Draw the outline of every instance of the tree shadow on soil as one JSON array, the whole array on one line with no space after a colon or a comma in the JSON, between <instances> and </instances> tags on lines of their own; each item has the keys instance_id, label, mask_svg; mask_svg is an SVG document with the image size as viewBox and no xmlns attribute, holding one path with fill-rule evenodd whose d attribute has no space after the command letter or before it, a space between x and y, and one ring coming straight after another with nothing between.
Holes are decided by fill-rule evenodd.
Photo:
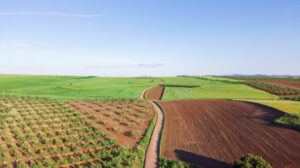
<instances>
[{"instance_id":1,"label":"tree shadow on soil","mask_svg":"<svg viewBox=\"0 0 300 168\"><path fill-rule=\"evenodd\" d=\"M261 119L270 123L273 123L274 120L283 116L284 114L285 113L277 109L264 105L252 102L247 102L245 103L251 104L257 107L258 107L263 110L263 115L262 115L258 117L257 118Z\"/></svg>"},{"instance_id":2,"label":"tree shadow on soil","mask_svg":"<svg viewBox=\"0 0 300 168\"><path fill-rule=\"evenodd\" d=\"M285 113L275 108L264 105L258 103L250 102L246 102L246 103L254 105L262 109L263 109L263 111L262 115L258 116L247 116L247 118L257 119L260 120L264 121L267 126L278 128L290 130L294 130L293 129L280 125L276 123L275 124L275 120L280 118L280 117L284 116Z\"/></svg>"},{"instance_id":3,"label":"tree shadow on soil","mask_svg":"<svg viewBox=\"0 0 300 168\"><path fill-rule=\"evenodd\" d=\"M177 149L176 148L175 153L178 159L185 162L194 164L202 167L209 168L231 168L232 165L228 163L203 156L198 155L187 151Z\"/></svg>"}]
</instances>

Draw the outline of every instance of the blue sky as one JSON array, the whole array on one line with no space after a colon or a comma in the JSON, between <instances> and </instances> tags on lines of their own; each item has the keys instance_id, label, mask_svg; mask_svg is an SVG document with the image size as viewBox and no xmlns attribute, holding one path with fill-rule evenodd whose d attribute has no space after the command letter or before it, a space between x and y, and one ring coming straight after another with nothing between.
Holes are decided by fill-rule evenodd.
<instances>
[{"instance_id":1,"label":"blue sky","mask_svg":"<svg viewBox=\"0 0 300 168\"><path fill-rule=\"evenodd\" d=\"M295 75L300 73L300 1L295 0L175 0L28 0L0 0L0 73L9 74L88 75L107 76L142 76L146 75L157 76L192 75L223 74L286 74Z\"/></svg>"}]
</instances>

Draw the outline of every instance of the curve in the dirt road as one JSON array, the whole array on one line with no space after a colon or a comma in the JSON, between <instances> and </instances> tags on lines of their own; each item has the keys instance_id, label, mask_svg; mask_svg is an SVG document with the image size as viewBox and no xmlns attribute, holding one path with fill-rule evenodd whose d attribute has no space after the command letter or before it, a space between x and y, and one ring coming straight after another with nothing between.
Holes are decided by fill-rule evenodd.
<instances>
[{"instance_id":1,"label":"curve in the dirt road","mask_svg":"<svg viewBox=\"0 0 300 168\"><path fill-rule=\"evenodd\" d=\"M144 167L147 168L158 168L159 166L159 152L161 135L163 127L164 116L162 111L158 104L157 104L153 101L151 102L155 109L155 111L157 114L157 120L151 136L149 144L147 149L144 163ZM160 85L164 83L164 82L165 81L161 80L160 84L157 85L152 87L147 88L143 90L140 96L140 99L144 100L146 99L145 95L147 90Z\"/></svg>"},{"instance_id":2,"label":"curve in the dirt road","mask_svg":"<svg viewBox=\"0 0 300 168\"><path fill-rule=\"evenodd\" d=\"M161 135L163 127L164 116L162 111L158 104L154 103L156 102L151 102L153 105L157 114L157 121L154 130L153 130L149 145L146 152L145 162L144 167L147 168L154 168L159 167L159 152Z\"/></svg>"},{"instance_id":3,"label":"curve in the dirt road","mask_svg":"<svg viewBox=\"0 0 300 168\"><path fill-rule=\"evenodd\" d=\"M140 98L141 100L145 100L146 98L146 92L151 89L153 88L161 85L164 84L164 80L160 80L162 81L158 84L148 88L144 89L141 93Z\"/></svg>"}]
</instances>

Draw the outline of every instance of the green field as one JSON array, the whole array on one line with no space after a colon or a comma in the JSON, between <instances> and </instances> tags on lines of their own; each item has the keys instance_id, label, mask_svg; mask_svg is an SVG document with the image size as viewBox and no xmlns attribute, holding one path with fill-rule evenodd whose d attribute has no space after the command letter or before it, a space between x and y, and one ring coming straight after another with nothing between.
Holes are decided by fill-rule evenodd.
<instances>
[{"instance_id":1,"label":"green field","mask_svg":"<svg viewBox=\"0 0 300 168\"><path fill-rule=\"evenodd\" d=\"M300 131L300 102L298 101L279 100L248 100L248 101L265 105L279 110L286 113L281 117L275 120L275 123L279 124L286 127L294 129Z\"/></svg>"},{"instance_id":2,"label":"green field","mask_svg":"<svg viewBox=\"0 0 300 168\"><path fill-rule=\"evenodd\" d=\"M240 81L232 79L227 78L223 78L207 76L202 76L200 77L165 77L159 78L165 81L165 84L174 85L203 85L218 84L222 84L226 82L231 82L236 83Z\"/></svg>"},{"instance_id":3,"label":"green field","mask_svg":"<svg viewBox=\"0 0 300 168\"><path fill-rule=\"evenodd\" d=\"M142 90L148 87L158 84L161 80L148 78L149 79L141 78L121 78L99 77L58 76L44 76L22 75L0 75L0 93L3 94L15 95L24 96L32 96L45 97L55 99L138 99Z\"/></svg>"},{"instance_id":4,"label":"green field","mask_svg":"<svg viewBox=\"0 0 300 168\"><path fill-rule=\"evenodd\" d=\"M286 113L293 114L299 114L300 116L300 103L299 101L295 101L279 100L250 100L248 101L253 102L261 104L275 108Z\"/></svg>"},{"instance_id":5,"label":"green field","mask_svg":"<svg viewBox=\"0 0 300 168\"><path fill-rule=\"evenodd\" d=\"M268 99L266 100L273 99L278 99L278 97L276 96L260 90L258 90L242 84L239 84L238 81L231 79L212 77L200 77L196 78L180 77L172 78L162 78L167 84L190 85L200 85L200 87L193 88L177 87L166 87L163 97L164 100L185 99Z\"/></svg>"}]
</instances>

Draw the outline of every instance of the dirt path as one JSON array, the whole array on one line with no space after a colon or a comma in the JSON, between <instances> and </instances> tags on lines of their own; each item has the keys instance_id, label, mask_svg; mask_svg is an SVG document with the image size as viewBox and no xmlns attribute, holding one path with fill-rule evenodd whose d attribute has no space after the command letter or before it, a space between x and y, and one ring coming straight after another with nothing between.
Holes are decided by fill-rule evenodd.
<instances>
[{"instance_id":1,"label":"dirt path","mask_svg":"<svg viewBox=\"0 0 300 168\"><path fill-rule=\"evenodd\" d=\"M157 113L157 121L153 131L152 134L148 148L146 152L145 162L144 167L147 168L152 168L159 167L159 152L161 135L163 127L163 113L159 106L154 102L151 102L155 108L155 110Z\"/></svg>"},{"instance_id":2,"label":"dirt path","mask_svg":"<svg viewBox=\"0 0 300 168\"><path fill-rule=\"evenodd\" d=\"M161 133L163 128L163 124L164 116L162 111L158 105L154 102L153 101L151 102L154 107L157 114L157 119L156 124L153 130L149 145L146 151L146 153L144 165L145 168L158 168L159 166L159 151L160 145ZM154 87L150 87L143 90L140 96L140 99L145 100L145 95L146 91ZM161 81L160 84L156 85L158 86L164 83L164 81Z\"/></svg>"},{"instance_id":3,"label":"dirt path","mask_svg":"<svg viewBox=\"0 0 300 168\"><path fill-rule=\"evenodd\" d=\"M145 100L145 94L148 89L149 89L151 88L148 88L144 89L141 93L140 98L141 100Z\"/></svg>"}]
</instances>

